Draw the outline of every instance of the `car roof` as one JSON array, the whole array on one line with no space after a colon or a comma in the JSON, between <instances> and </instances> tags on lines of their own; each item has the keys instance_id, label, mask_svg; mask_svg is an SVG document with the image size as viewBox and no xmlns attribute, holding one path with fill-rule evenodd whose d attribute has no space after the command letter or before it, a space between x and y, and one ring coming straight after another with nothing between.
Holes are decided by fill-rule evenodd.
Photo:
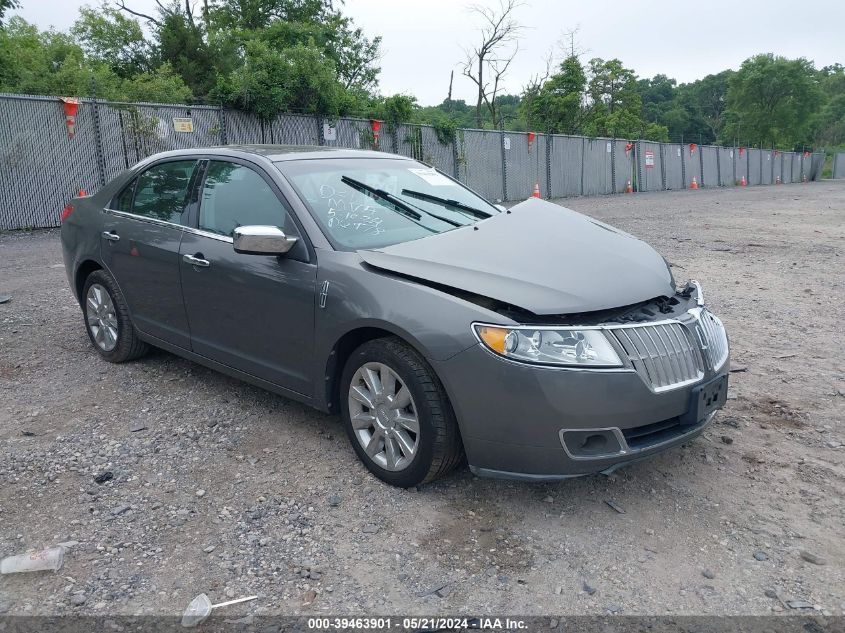
<instances>
[{"instance_id":1,"label":"car roof","mask_svg":"<svg viewBox=\"0 0 845 633\"><path fill-rule=\"evenodd\" d=\"M268 144L236 144L222 146L202 147L178 150L163 153L157 156L188 156L213 153L225 156L232 156L255 155L263 157L273 162L281 162L295 160L339 158L382 158L412 160L407 157L389 153L369 150L361 150L320 146Z\"/></svg>"}]
</instances>

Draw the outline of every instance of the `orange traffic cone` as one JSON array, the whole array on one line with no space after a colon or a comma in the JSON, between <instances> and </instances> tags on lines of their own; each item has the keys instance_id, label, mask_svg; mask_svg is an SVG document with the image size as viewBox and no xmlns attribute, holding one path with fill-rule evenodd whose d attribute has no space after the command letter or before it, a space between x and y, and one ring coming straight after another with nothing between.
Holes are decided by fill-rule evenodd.
<instances>
[{"instance_id":1,"label":"orange traffic cone","mask_svg":"<svg viewBox=\"0 0 845 633\"><path fill-rule=\"evenodd\" d=\"M80 189L78 195L78 197L86 197L87 195L86 191L84 189Z\"/></svg>"},{"instance_id":2,"label":"orange traffic cone","mask_svg":"<svg viewBox=\"0 0 845 633\"><path fill-rule=\"evenodd\" d=\"M776 185L780 185L781 184L781 180L780 176L777 176L776 179L775 183Z\"/></svg>"},{"instance_id":3,"label":"orange traffic cone","mask_svg":"<svg viewBox=\"0 0 845 633\"><path fill-rule=\"evenodd\" d=\"M745 178L744 174L741 178L740 185L741 186L747 186L746 176Z\"/></svg>"},{"instance_id":4,"label":"orange traffic cone","mask_svg":"<svg viewBox=\"0 0 845 633\"><path fill-rule=\"evenodd\" d=\"M698 184L695 176L693 176L691 186L690 184L690 189L697 190L698 188Z\"/></svg>"},{"instance_id":5,"label":"orange traffic cone","mask_svg":"<svg viewBox=\"0 0 845 633\"><path fill-rule=\"evenodd\" d=\"M533 190L532 197L537 198L541 198L539 183L540 182L535 182L535 185Z\"/></svg>"},{"instance_id":6,"label":"orange traffic cone","mask_svg":"<svg viewBox=\"0 0 845 633\"><path fill-rule=\"evenodd\" d=\"M625 193L633 193L633 190L631 180L628 180L626 186Z\"/></svg>"},{"instance_id":7,"label":"orange traffic cone","mask_svg":"<svg viewBox=\"0 0 845 633\"><path fill-rule=\"evenodd\" d=\"M805 185L808 181L806 174L803 177L803 182Z\"/></svg>"}]
</instances>

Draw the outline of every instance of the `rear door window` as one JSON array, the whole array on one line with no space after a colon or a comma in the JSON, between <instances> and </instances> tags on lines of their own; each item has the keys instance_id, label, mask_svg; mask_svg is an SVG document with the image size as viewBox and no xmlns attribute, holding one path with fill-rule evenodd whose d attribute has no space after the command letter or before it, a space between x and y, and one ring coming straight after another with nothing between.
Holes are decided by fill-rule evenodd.
<instances>
[{"instance_id":1,"label":"rear door window","mask_svg":"<svg viewBox=\"0 0 845 633\"><path fill-rule=\"evenodd\" d=\"M183 160L163 163L153 166L141 174L137 179L132 212L137 215L182 225L182 220L197 160ZM118 205L122 200L118 199Z\"/></svg>"}]
</instances>

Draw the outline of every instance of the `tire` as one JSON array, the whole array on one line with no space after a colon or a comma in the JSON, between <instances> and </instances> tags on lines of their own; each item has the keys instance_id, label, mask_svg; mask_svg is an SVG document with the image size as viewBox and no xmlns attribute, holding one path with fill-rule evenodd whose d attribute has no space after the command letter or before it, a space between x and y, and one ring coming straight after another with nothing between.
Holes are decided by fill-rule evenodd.
<instances>
[{"instance_id":1,"label":"tire","mask_svg":"<svg viewBox=\"0 0 845 633\"><path fill-rule=\"evenodd\" d=\"M89 275L85 282L81 299L84 323L90 340L95 349L105 360L115 363L121 363L141 357L149 351L149 346L139 338L129 315L128 307L124 298L112 276L104 270L96 270Z\"/></svg>"},{"instance_id":2,"label":"tire","mask_svg":"<svg viewBox=\"0 0 845 633\"><path fill-rule=\"evenodd\" d=\"M372 340L363 344L352 353L344 367L340 392L342 420L355 452L368 469L385 483L405 488L433 481L454 469L463 460L463 448L454 412L442 384L424 358L400 339L391 337ZM373 396L365 377L367 369L379 373L383 393L372 400L376 407L369 407L363 402L362 389ZM380 451L372 457L364 447L368 434L371 441L375 435L380 442L372 452ZM397 379L393 394L388 393L392 386L390 377L384 370L389 370ZM418 432L414 433L409 422L415 414ZM409 440L415 442L412 457L407 451ZM408 398L411 402L407 407L399 408ZM388 443L393 444L392 463ZM405 387L411 396L402 392Z\"/></svg>"}]
</instances>

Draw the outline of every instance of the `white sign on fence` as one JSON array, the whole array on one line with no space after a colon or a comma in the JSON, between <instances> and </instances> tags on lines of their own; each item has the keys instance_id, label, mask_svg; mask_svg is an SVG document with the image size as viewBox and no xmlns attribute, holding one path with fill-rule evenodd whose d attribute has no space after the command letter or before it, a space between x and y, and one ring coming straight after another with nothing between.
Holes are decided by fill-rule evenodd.
<instances>
[{"instance_id":1,"label":"white sign on fence","mask_svg":"<svg viewBox=\"0 0 845 633\"><path fill-rule=\"evenodd\" d=\"M191 117L173 117L173 127L176 132L189 133L193 133L194 131L193 122Z\"/></svg>"},{"instance_id":2,"label":"white sign on fence","mask_svg":"<svg viewBox=\"0 0 845 633\"><path fill-rule=\"evenodd\" d=\"M511 142L509 137L504 137L503 141L503 145L505 150L510 150L511 146Z\"/></svg>"},{"instance_id":3,"label":"white sign on fence","mask_svg":"<svg viewBox=\"0 0 845 633\"><path fill-rule=\"evenodd\" d=\"M645 165L647 169L653 169L655 164L654 157L654 152L651 150L645 150Z\"/></svg>"},{"instance_id":4,"label":"white sign on fence","mask_svg":"<svg viewBox=\"0 0 845 633\"><path fill-rule=\"evenodd\" d=\"M324 140L329 141L337 141L337 128L328 123L323 123L323 134Z\"/></svg>"}]
</instances>

